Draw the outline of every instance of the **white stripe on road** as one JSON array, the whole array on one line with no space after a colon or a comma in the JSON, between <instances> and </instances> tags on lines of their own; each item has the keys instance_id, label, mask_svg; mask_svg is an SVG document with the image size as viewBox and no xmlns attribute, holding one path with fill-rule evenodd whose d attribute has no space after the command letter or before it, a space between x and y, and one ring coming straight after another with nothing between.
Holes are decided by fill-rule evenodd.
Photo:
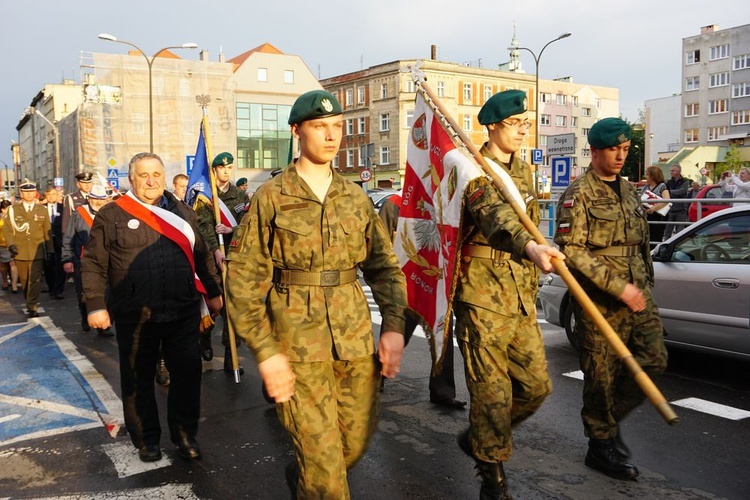
<instances>
[{"instance_id":1,"label":"white stripe on road","mask_svg":"<svg viewBox=\"0 0 750 500\"><path fill-rule=\"evenodd\" d=\"M21 415L17 414L13 414L3 417L0 418L0 423L2 423L10 421L21 417Z\"/></svg>"},{"instance_id":2,"label":"white stripe on road","mask_svg":"<svg viewBox=\"0 0 750 500\"><path fill-rule=\"evenodd\" d=\"M82 418L93 421L100 422L100 415L97 411L88 410L73 406L47 401L0 394L0 403L28 408L31 408L45 412L60 413Z\"/></svg>"},{"instance_id":3,"label":"white stripe on road","mask_svg":"<svg viewBox=\"0 0 750 500\"><path fill-rule=\"evenodd\" d=\"M27 323L19 324L20 328L11 332L4 336L0 337L0 344L1 344L16 337L37 326L37 323L33 321Z\"/></svg>"},{"instance_id":4,"label":"white stripe on road","mask_svg":"<svg viewBox=\"0 0 750 500\"><path fill-rule=\"evenodd\" d=\"M41 498L35 500L88 500L93 498L100 499L135 499L139 498L146 499L156 499L169 500L173 499L188 500L199 499L192 490L192 485L188 484L168 484L151 488L144 488L104 492L99 491L95 492L70 495Z\"/></svg>"},{"instance_id":5,"label":"white stripe on road","mask_svg":"<svg viewBox=\"0 0 750 500\"><path fill-rule=\"evenodd\" d=\"M563 372L563 376L579 380L583 380L584 378L583 372L580 370L572 372L564 373Z\"/></svg>"},{"instance_id":6,"label":"white stripe on road","mask_svg":"<svg viewBox=\"0 0 750 500\"><path fill-rule=\"evenodd\" d=\"M750 412L697 398L687 398L671 402L671 404L694 410L712 415L731 420L741 420L750 417Z\"/></svg>"},{"instance_id":7,"label":"white stripe on road","mask_svg":"<svg viewBox=\"0 0 750 500\"><path fill-rule=\"evenodd\" d=\"M169 466L173 463L168 456L163 454L161 460L154 462L145 462L141 461L138 455L138 451L131 444L119 443L110 443L100 446L110 459L114 466L120 479ZM175 496L166 496L162 498L187 498L189 497ZM155 498L150 496L140 496L136 498ZM191 496L189 498L195 498L197 497Z\"/></svg>"}]
</instances>

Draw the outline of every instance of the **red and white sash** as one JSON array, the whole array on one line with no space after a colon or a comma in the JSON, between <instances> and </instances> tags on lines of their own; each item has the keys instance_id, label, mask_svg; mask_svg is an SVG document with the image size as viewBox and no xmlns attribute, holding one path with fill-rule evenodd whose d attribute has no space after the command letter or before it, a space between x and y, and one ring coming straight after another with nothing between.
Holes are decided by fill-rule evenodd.
<instances>
[{"instance_id":1,"label":"red and white sash","mask_svg":"<svg viewBox=\"0 0 750 500\"><path fill-rule=\"evenodd\" d=\"M83 205L76 208L77 212L81 218L88 227L89 229L93 226L94 216L90 211L87 205Z\"/></svg>"}]
</instances>

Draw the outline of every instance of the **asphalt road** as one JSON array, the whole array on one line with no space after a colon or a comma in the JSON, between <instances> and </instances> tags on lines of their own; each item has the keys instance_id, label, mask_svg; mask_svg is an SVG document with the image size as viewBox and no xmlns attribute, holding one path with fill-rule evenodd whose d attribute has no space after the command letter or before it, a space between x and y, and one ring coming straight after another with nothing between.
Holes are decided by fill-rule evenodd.
<instances>
[{"instance_id":1,"label":"asphalt road","mask_svg":"<svg viewBox=\"0 0 750 500\"><path fill-rule=\"evenodd\" d=\"M117 425L121 420L116 341L81 332L71 288L63 301L41 300L46 316L27 323L22 313L20 295L0 295L0 498L128 498L273 499L290 497L284 479L284 466L294 458L290 441L276 419L275 409L262 399L258 375L248 349L239 350L246 372L239 385L221 370L220 336L214 335L215 360L204 365L201 429L198 436L204 452L202 461L183 462L166 438L161 441L165 458L153 464L141 464L127 437ZM682 421L676 427L667 426L647 402L621 426L641 474L636 482L615 481L583 466L586 444L580 421L581 382L577 377L577 356L560 328L542 323L554 392L536 414L515 431L514 454L506 466L515 499L746 499L750 490L750 372L748 364L671 351L669 372L657 383L669 401L686 401L700 410L674 406ZM400 376L384 386L378 430L365 457L348 475L353 499L454 499L477 498L479 486L471 461L456 447L455 436L467 426L468 410L451 411L430 404L428 392L429 356L425 339L415 337L406 351ZM456 376L459 398L467 398L460 355L456 354ZM161 407L165 408L166 389L158 389ZM166 430L166 414L161 415Z\"/></svg>"}]
</instances>

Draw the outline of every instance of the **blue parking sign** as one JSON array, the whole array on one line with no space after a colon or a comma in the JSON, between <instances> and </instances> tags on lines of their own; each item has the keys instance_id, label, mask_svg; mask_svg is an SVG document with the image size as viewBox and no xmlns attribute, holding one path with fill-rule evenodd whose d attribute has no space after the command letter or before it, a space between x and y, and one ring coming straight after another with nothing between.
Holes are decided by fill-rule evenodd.
<instances>
[{"instance_id":1,"label":"blue parking sign","mask_svg":"<svg viewBox=\"0 0 750 500\"><path fill-rule=\"evenodd\" d=\"M543 162L543 150L541 149L533 149L532 152L532 164L537 165L542 164Z\"/></svg>"},{"instance_id":2,"label":"blue parking sign","mask_svg":"<svg viewBox=\"0 0 750 500\"><path fill-rule=\"evenodd\" d=\"M114 188L114 189L119 190L119 179L117 178L112 178L108 179L109 184Z\"/></svg>"},{"instance_id":3,"label":"blue parking sign","mask_svg":"<svg viewBox=\"0 0 750 500\"><path fill-rule=\"evenodd\" d=\"M551 168L552 180L551 187L566 187L570 185L571 170L572 164L572 157L554 157L551 162Z\"/></svg>"}]
</instances>

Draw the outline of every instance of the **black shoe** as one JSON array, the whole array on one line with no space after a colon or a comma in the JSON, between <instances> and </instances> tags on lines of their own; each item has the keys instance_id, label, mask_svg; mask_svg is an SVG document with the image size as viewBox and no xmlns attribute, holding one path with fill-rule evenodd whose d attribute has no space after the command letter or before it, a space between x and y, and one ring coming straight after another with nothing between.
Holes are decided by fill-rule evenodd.
<instances>
[{"instance_id":1,"label":"black shoe","mask_svg":"<svg viewBox=\"0 0 750 500\"><path fill-rule=\"evenodd\" d=\"M430 395L430 401L431 403L451 409L462 409L466 406L467 402L458 400L454 398L445 397L443 398Z\"/></svg>"},{"instance_id":2,"label":"black shoe","mask_svg":"<svg viewBox=\"0 0 750 500\"><path fill-rule=\"evenodd\" d=\"M166 368L165 363L163 359L162 359L157 362L157 368L155 378L156 383L162 386L168 386L170 383L170 378L169 373Z\"/></svg>"},{"instance_id":3,"label":"black shoe","mask_svg":"<svg viewBox=\"0 0 750 500\"><path fill-rule=\"evenodd\" d=\"M613 439L598 440L590 438L588 452L585 459L585 465L601 472L612 478L624 480L634 480L639 474L638 469L633 465L625 462L624 458L620 454L615 448Z\"/></svg>"},{"instance_id":4,"label":"black shoe","mask_svg":"<svg viewBox=\"0 0 750 500\"><path fill-rule=\"evenodd\" d=\"M19 293L19 290L15 289L17 290L11 290L12 295L13 294L15 294Z\"/></svg>"},{"instance_id":5,"label":"black shoe","mask_svg":"<svg viewBox=\"0 0 750 500\"><path fill-rule=\"evenodd\" d=\"M214 355L213 350L211 343L211 339L210 334L202 334L200 337L200 341L201 355L202 359L207 362L212 360Z\"/></svg>"},{"instance_id":6,"label":"black shoe","mask_svg":"<svg viewBox=\"0 0 750 500\"><path fill-rule=\"evenodd\" d=\"M480 500L488 499L513 500L508 490L507 480L504 471L502 462L498 463L491 463L478 460L474 455L469 438L469 430L467 429L458 436L457 441L459 448L469 457L475 461L475 468L478 476L482 477L482 483L480 491Z\"/></svg>"},{"instance_id":7,"label":"black shoe","mask_svg":"<svg viewBox=\"0 0 750 500\"><path fill-rule=\"evenodd\" d=\"M97 328L97 335L103 337L113 337L114 335L110 328L103 329L99 328Z\"/></svg>"},{"instance_id":8,"label":"black shoe","mask_svg":"<svg viewBox=\"0 0 750 500\"><path fill-rule=\"evenodd\" d=\"M457 438L457 443L459 447L466 455L476 461L470 442L469 435L469 429L464 430Z\"/></svg>"},{"instance_id":9,"label":"black shoe","mask_svg":"<svg viewBox=\"0 0 750 500\"><path fill-rule=\"evenodd\" d=\"M186 460L193 460L201 458L201 451L199 446L195 439L189 438L185 438L180 440L176 443L178 448L180 457Z\"/></svg>"},{"instance_id":10,"label":"black shoe","mask_svg":"<svg viewBox=\"0 0 750 500\"><path fill-rule=\"evenodd\" d=\"M64 298L64 296L63 295L58 293L53 295L54 299L59 300L63 300Z\"/></svg>"},{"instance_id":11,"label":"black shoe","mask_svg":"<svg viewBox=\"0 0 750 500\"><path fill-rule=\"evenodd\" d=\"M82 319L81 324L82 331L85 333L90 331L91 329L90 325L88 323L87 319Z\"/></svg>"},{"instance_id":12,"label":"black shoe","mask_svg":"<svg viewBox=\"0 0 750 500\"><path fill-rule=\"evenodd\" d=\"M162 456L161 451L159 445L144 445L138 449L139 455L140 460L144 462L153 462L161 460Z\"/></svg>"},{"instance_id":13,"label":"black shoe","mask_svg":"<svg viewBox=\"0 0 750 500\"><path fill-rule=\"evenodd\" d=\"M28 311L28 318L34 318L39 317L39 313L36 311Z\"/></svg>"},{"instance_id":14,"label":"black shoe","mask_svg":"<svg viewBox=\"0 0 750 500\"><path fill-rule=\"evenodd\" d=\"M232 365L231 352L230 347L225 347L224 361L223 368L226 373L235 373ZM244 374L244 368L238 363L239 374L242 375Z\"/></svg>"}]
</instances>

